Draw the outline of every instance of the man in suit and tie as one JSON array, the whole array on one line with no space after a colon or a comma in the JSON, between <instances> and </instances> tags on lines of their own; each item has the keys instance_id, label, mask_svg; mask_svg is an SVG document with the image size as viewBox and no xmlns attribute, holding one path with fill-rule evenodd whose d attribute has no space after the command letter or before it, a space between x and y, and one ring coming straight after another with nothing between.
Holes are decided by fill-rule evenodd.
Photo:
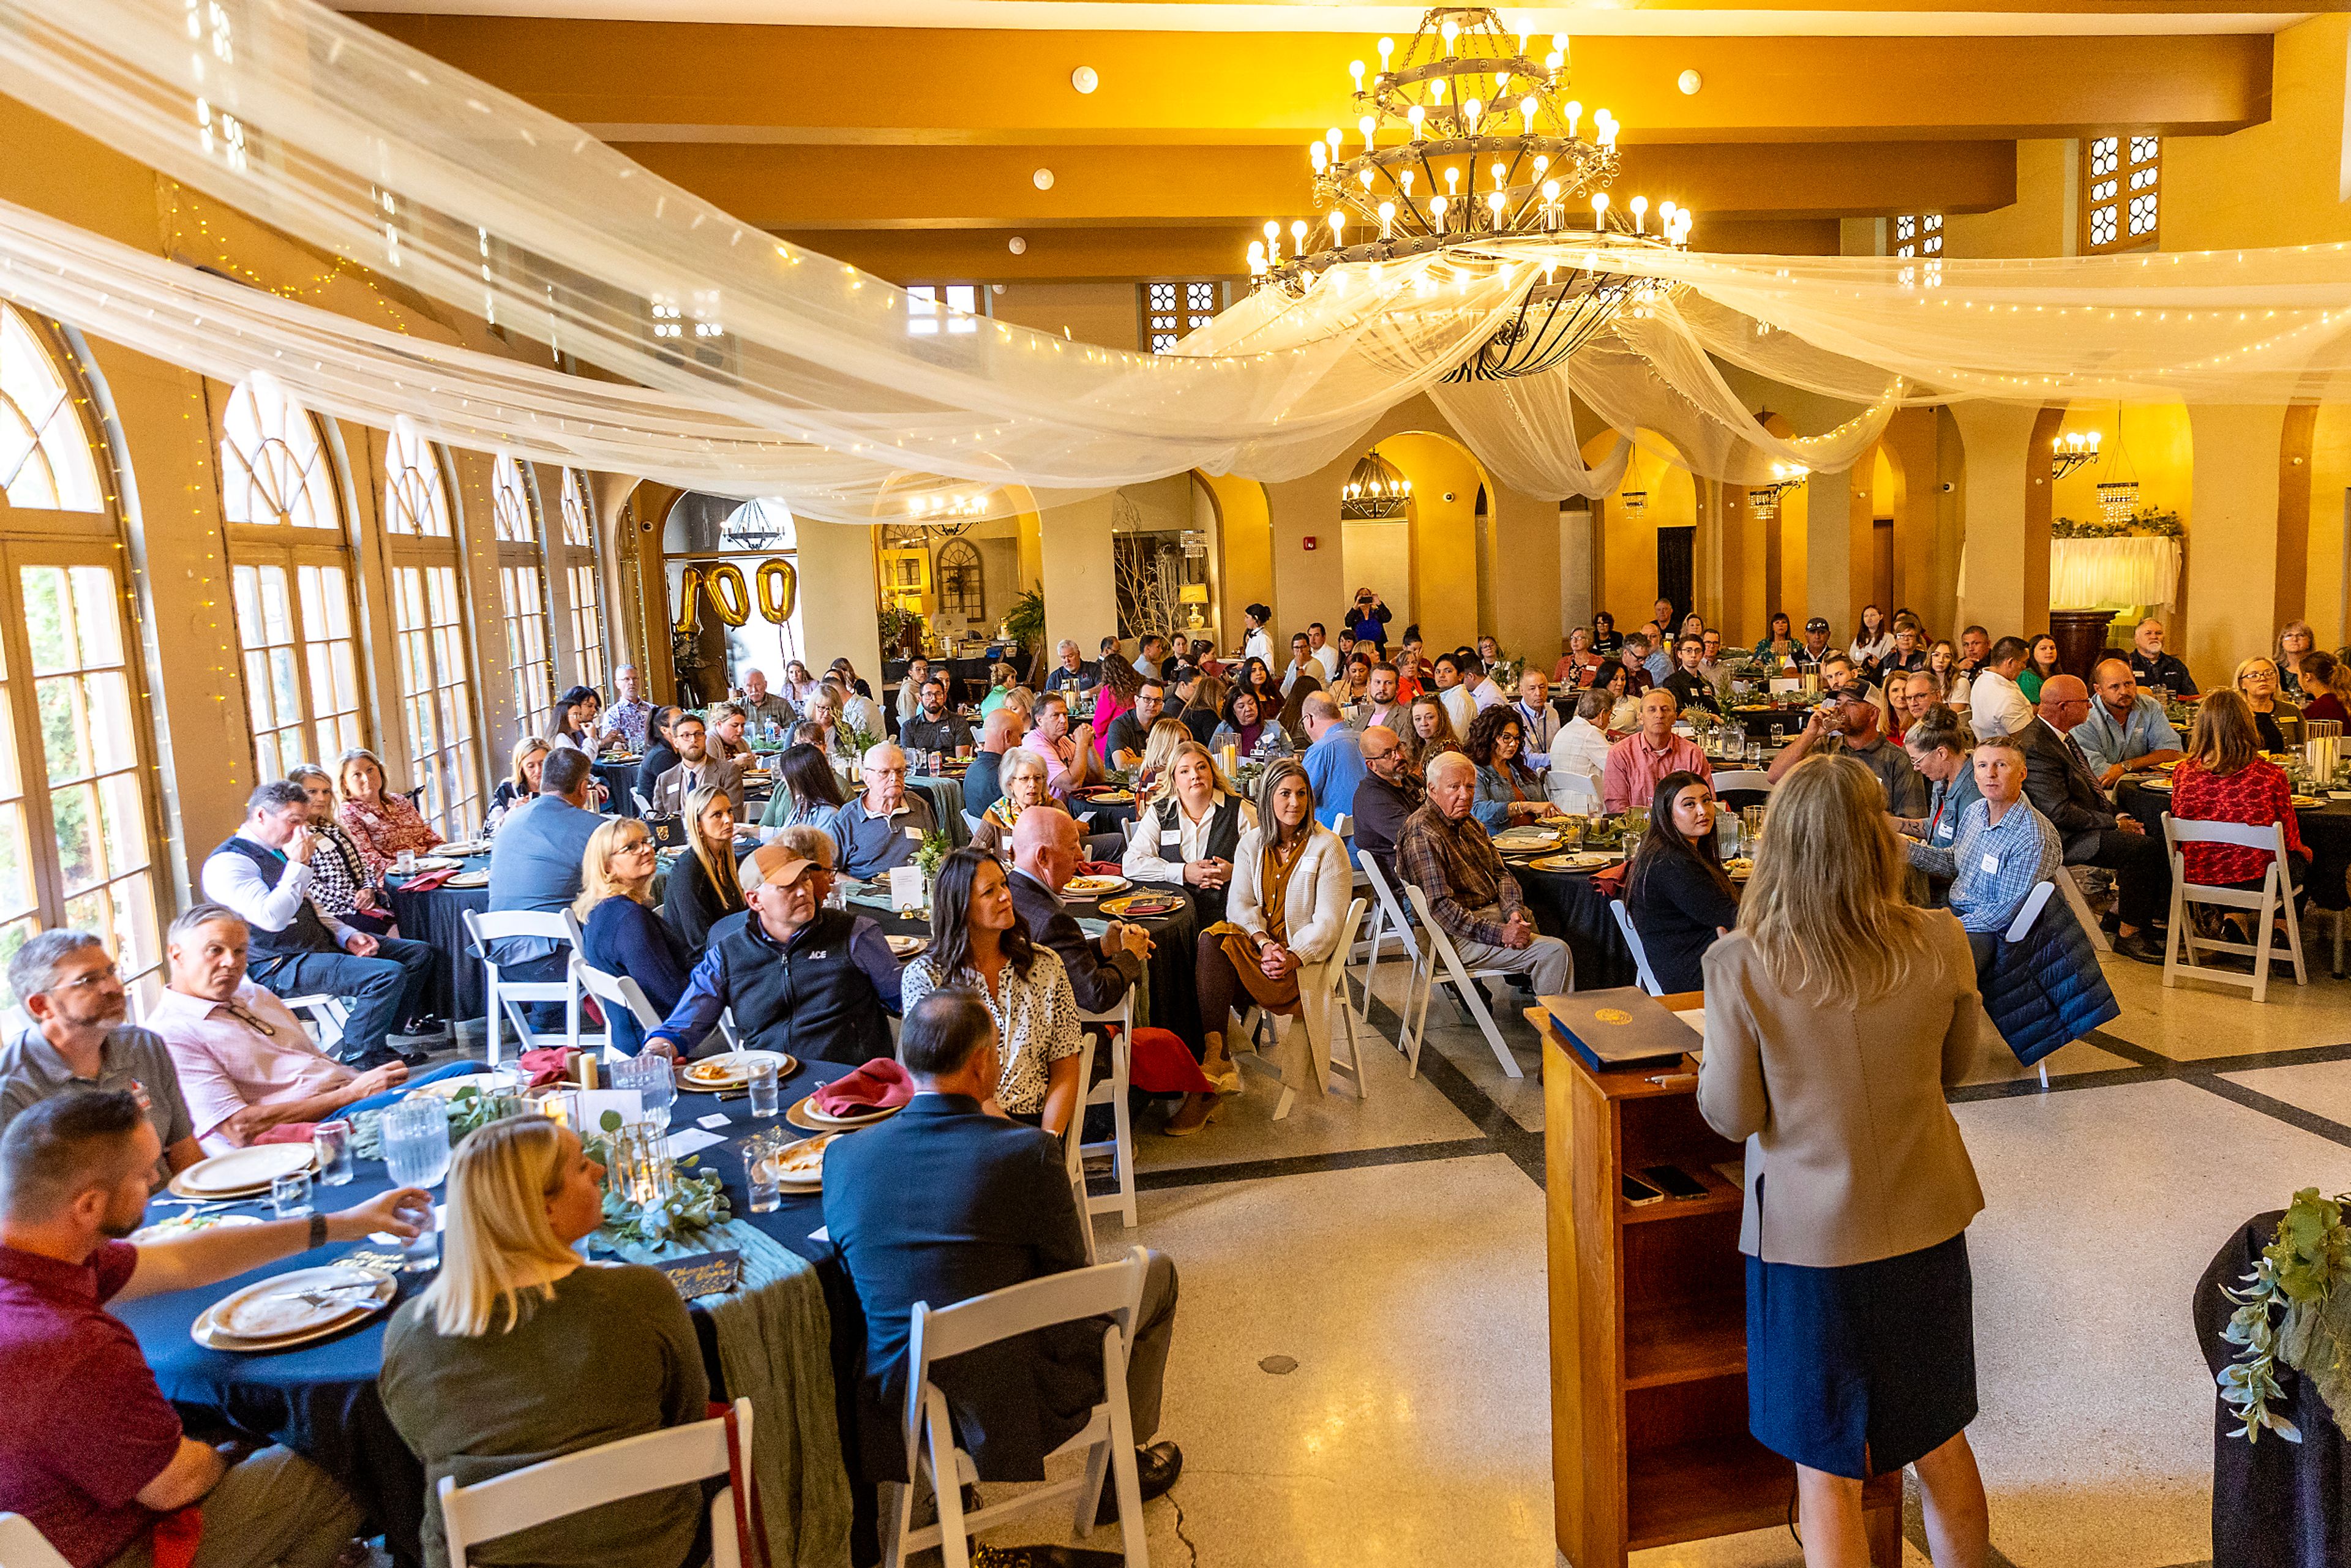
<instances>
[{"instance_id":1,"label":"man in suit and tie","mask_svg":"<svg viewBox=\"0 0 2351 1568\"><path fill-rule=\"evenodd\" d=\"M651 795L652 811L656 815L681 816L695 790L707 785L726 792L738 822L745 815L741 779L742 764L737 760L718 758L710 752L705 721L698 716L686 712L673 723L670 734L680 760L657 779Z\"/></svg>"},{"instance_id":2,"label":"man in suit and tie","mask_svg":"<svg viewBox=\"0 0 2351 1568\"><path fill-rule=\"evenodd\" d=\"M2168 910L2171 872L2164 844L2149 837L2137 821L2118 814L2098 784L2096 773L2071 733L2088 717L2091 696L2079 677L2060 674L2043 681L2036 717L2018 734L2025 747L2027 799L2059 831L2068 865L2093 864L2115 871L2117 893L2116 952L2146 963L2163 962L2162 944L2153 932Z\"/></svg>"},{"instance_id":3,"label":"man in suit and tie","mask_svg":"<svg viewBox=\"0 0 2351 1568\"><path fill-rule=\"evenodd\" d=\"M1088 937L1058 896L1082 859L1083 842L1074 820L1062 810L1023 811L1013 833L1014 868L1009 883L1015 911L1036 943L1052 949L1061 958L1080 1009L1102 1015L1117 1009L1131 987L1143 977L1150 947L1148 936L1140 925L1113 921L1100 939Z\"/></svg>"},{"instance_id":4,"label":"man in suit and tie","mask_svg":"<svg viewBox=\"0 0 2351 1568\"><path fill-rule=\"evenodd\" d=\"M906 1013L898 1053L916 1093L898 1115L828 1150L822 1196L825 1229L861 1305L867 1330L858 1388L861 1469L867 1481L906 1479L901 1423L905 1406L906 1352L912 1303L922 1301L935 1309L1088 1264L1086 1242L1059 1138L986 1110L1001 1071L997 1031L983 998L969 988L949 988L929 993ZM1101 1326L1080 1322L973 1352L933 1367L932 1379L949 1403L959 1440L984 1481L1042 1480L1044 1458L1082 1428L1103 1396ZM1127 1362L1127 1390L1143 1498L1163 1495L1181 1474L1182 1452L1173 1442L1154 1443L1178 1291L1173 1260L1152 1251ZM1114 1490L1105 1485L1096 1522L1116 1518Z\"/></svg>"}]
</instances>

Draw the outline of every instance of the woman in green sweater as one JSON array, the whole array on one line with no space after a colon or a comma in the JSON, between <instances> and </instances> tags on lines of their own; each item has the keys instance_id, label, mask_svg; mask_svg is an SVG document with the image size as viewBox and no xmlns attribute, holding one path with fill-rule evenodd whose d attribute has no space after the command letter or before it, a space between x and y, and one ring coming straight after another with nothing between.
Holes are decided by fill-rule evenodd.
<instances>
[{"instance_id":1,"label":"woman in green sweater","mask_svg":"<svg viewBox=\"0 0 2351 1568\"><path fill-rule=\"evenodd\" d=\"M469 1135L457 1150L449 1174L442 1266L434 1281L396 1313L387 1333L380 1392L395 1429L425 1465L424 1558L428 1568L447 1568L436 1487L444 1475L471 1485L551 1458L705 1417L709 1386L693 1326L678 1293L661 1272L644 1266L588 1266L572 1247L601 1223L602 1171L572 1132L544 1117L524 1116L495 1122ZM703 1510L699 1487L685 1486L620 1500L487 1542L471 1554L476 1563L571 1568L681 1568L694 1551Z\"/></svg>"}]
</instances>

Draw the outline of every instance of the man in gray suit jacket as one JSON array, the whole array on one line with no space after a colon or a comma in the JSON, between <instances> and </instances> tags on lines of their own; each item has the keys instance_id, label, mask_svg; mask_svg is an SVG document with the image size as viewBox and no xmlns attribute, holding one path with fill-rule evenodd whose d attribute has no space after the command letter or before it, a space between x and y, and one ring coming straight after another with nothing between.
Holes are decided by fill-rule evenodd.
<instances>
[{"instance_id":1,"label":"man in gray suit jacket","mask_svg":"<svg viewBox=\"0 0 2351 1568\"><path fill-rule=\"evenodd\" d=\"M710 754L705 722L700 716L685 713L673 724L671 735L681 761L656 779L651 800L651 812L659 815L682 815L695 790L707 785L726 791L737 821L745 820L741 763L739 759L720 759Z\"/></svg>"}]
</instances>

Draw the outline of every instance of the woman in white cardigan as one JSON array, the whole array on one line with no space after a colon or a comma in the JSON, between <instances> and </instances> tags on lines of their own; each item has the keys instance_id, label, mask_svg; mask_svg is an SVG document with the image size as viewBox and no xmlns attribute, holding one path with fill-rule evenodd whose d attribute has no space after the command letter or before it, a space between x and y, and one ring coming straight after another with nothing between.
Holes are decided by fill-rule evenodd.
<instances>
[{"instance_id":1,"label":"woman in white cardigan","mask_svg":"<svg viewBox=\"0 0 2351 1568\"><path fill-rule=\"evenodd\" d=\"M1227 1059L1223 1038L1236 1007L1250 1004L1298 1021L1282 1034L1279 1064L1288 1090L1326 1092L1329 1062L1328 962L1344 960L1337 943L1352 895L1352 873L1342 840L1314 821L1312 790L1302 766L1285 759L1269 767L1259 789L1258 826L1242 833L1234 854L1226 919L1204 931L1198 948L1198 994L1206 1032L1203 1071L1222 1092L1238 1089L1238 1071ZM1199 1130L1215 1113L1207 1095L1189 1100L1166 1128L1175 1136Z\"/></svg>"}]
</instances>

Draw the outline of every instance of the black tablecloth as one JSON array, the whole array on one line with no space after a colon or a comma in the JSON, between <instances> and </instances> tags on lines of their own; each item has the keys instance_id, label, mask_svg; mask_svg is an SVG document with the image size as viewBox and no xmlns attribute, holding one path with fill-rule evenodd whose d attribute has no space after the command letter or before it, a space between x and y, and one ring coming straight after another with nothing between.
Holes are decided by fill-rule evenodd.
<instances>
[{"instance_id":1,"label":"black tablecloth","mask_svg":"<svg viewBox=\"0 0 2351 1568\"><path fill-rule=\"evenodd\" d=\"M632 758L625 760L598 760L591 765L594 775L606 790L606 810L614 814L632 817L639 815L633 798L642 762L641 758Z\"/></svg>"},{"instance_id":2,"label":"black tablecloth","mask_svg":"<svg viewBox=\"0 0 2351 1568\"><path fill-rule=\"evenodd\" d=\"M2351 1530L2346 1530L2346 1503L2351 1501L2351 1450L2312 1381L2280 1364L2275 1374L2283 1398L2281 1412L2299 1427L2303 1441L2291 1444L2268 1432L2256 1443L2229 1435L2241 1424L2234 1410L2213 1393L2215 1414L2211 1526L2212 1568L2337 1568L2351 1558ZM2239 1350L2219 1337L2235 1308L2220 1292L2241 1282L2275 1236L2282 1210L2254 1216L2220 1247L2199 1282L2191 1302L2195 1333L2215 1378Z\"/></svg>"},{"instance_id":3,"label":"black tablecloth","mask_svg":"<svg viewBox=\"0 0 2351 1568\"><path fill-rule=\"evenodd\" d=\"M1776 706L1758 710L1726 706L1725 716L1730 721L1741 725L1750 735L1761 738L1785 735L1804 727L1812 710L1808 706Z\"/></svg>"},{"instance_id":4,"label":"black tablecloth","mask_svg":"<svg viewBox=\"0 0 2351 1568\"><path fill-rule=\"evenodd\" d=\"M2351 873L2351 803L2330 799L2324 806L2297 810L2300 837L2314 857L2304 883L2313 901L2321 908L2338 911L2351 905L2351 887L2346 887L2346 873ZM2160 842L2162 816L2170 810L2170 792L2150 789L2135 778L2126 778L2116 789L2116 810L2139 821Z\"/></svg>"},{"instance_id":5,"label":"black tablecloth","mask_svg":"<svg viewBox=\"0 0 2351 1568\"><path fill-rule=\"evenodd\" d=\"M1563 939L1573 956L1573 988L1580 990L1611 988L1638 984L1634 961L1610 908L1611 902L1588 873L1537 871L1519 863L1509 867L1518 883L1541 933Z\"/></svg>"},{"instance_id":6,"label":"black tablecloth","mask_svg":"<svg viewBox=\"0 0 2351 1568\"><path fill-rule=\"evenodd\" d=\"M488 887L453 888L445 886L413 893L400 881L388 880L386 885L390 904L402 936L432 945L439 954L426 1001L432 1011L446 1021L486 1017L486 985L478 956L474 954L461 918L463 911L486 912L489 903ZM487 872L488 854L465 859L465 873Z\"/></svg>"},{"instance_id":7,"label":"black tablecloth","mask_svg":"<svg viewBox=\"0 0 2351 1568\"><path fill-rule=\"evenodd\" d=\"M1073 795L1067 803L1071 814L1081 817L1091 815L1092 821L1085 826L1088 834L1121 833L1123 841L1124 826L1136 819L1137 810L1133 800L1114 803L1092 800L1081 795Z\"/></svg>"},{"instance_id":8,"label":"black tablecloth","mask_svg":"<svg viewBox=\"0 0 2351 1568\"><path fill-rule=\"evenodd\" d=\"M113 1310L133 1331L165 1396L193 1416L221 1419L303 1453L345 1486L385 1531L388 1545L403 1568L415 1563L425 1498L423 1468L393 1430L376 1387L389 1310L343 1335L275 1354L243 1354L208 1349L194 1343L189 1331L199 1312L236 1288L294 1270L323 1265L356 1248L339 1243L295 1256L217 1285L120 1304ZM700 1151L698 1169L718 1171L736 1214L782 1245L822 1264L830 1250L809 1236L823 1225L820 1195L786 1192L777 1211L749 1214L737 1144L752 1133L787 1124L776 1119L754 1122L744 1099L680 1092L673 1108L672 1131L686 1129L714 1112L733 1118L719 1133L729 1142ZM350 1185L315 1189L321 1209L344 1208L390 1188L381 1160L359 1160ZM784 1105L852 1069L841 1064L808 1061L779 1088ZM841 1293L828 1281L837 1368L842 1364L843 1335L852 1354L863 1326L841 1310ZM708 1336L704 1344L715 1391L723 1385ZM402 1276L402 1301L431 1276ZM266 1213L266 1199L246 1211Z\"/></svg>"}]
</instances>

